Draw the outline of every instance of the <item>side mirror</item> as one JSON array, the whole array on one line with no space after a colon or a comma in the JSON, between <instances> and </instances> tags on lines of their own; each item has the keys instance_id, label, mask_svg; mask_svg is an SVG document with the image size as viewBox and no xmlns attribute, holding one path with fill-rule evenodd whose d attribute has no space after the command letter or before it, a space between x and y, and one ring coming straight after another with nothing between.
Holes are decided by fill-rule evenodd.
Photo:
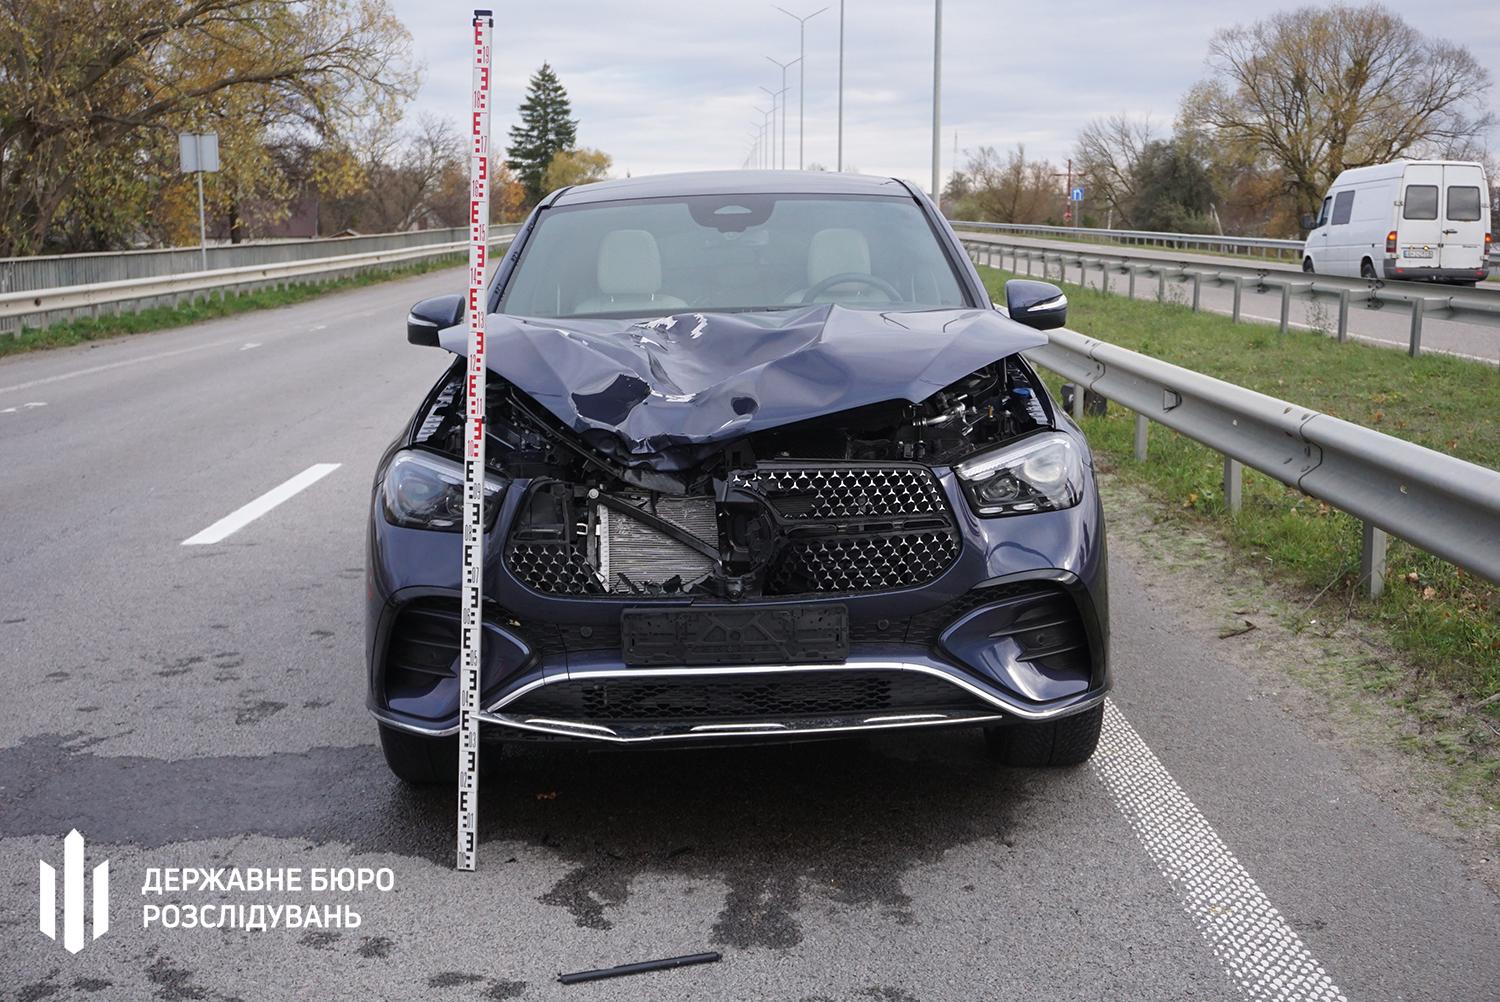
<instances>
[{"instance_id":1,"label":"side mirror","mask_svg":"<svg viewBox=\"0 0 1500 1002\"><path fill-rule=\"evenodd\" d=\"M1317 216L1310 213L1301 215L1299 222L1302 228L1307 231L1311 231L1317 228Z\"/></svg>"},{"instance_id":2,"label":"side mirror","mask_svg":"<svg viewBox=\"0 0 1500 1002\"><path fill-rule=\"evenodd\" d=\"M409 342L416 345L439 347L439 331L459 324L463 319L465 304L464 296L459 294L434 297L420 301L411 308L407 321L407 337Z\"/></svg>"},{"instance_id":3,"label":"side mirror","mask_svg":"<svg viewBox=\"0 0 1500 1002\"><path fill-rule=\"evenodd\" d=\"M1005 295L1007 311L1012 320L1037 330L1048 330L1063 327L1066 321L1068 299L1058 287L1049 283L1026 280L1010 280L1005 283Z\"/></svg>"}]
</instances>

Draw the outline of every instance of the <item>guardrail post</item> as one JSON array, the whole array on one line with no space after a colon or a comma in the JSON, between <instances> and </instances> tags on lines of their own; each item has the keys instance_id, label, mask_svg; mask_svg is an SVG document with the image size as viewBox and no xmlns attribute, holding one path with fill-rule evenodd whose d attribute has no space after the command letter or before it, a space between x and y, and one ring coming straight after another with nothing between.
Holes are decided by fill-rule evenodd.
<instances>
[{"instance_id":1,"label":"guardrail post","mask_svg":"<svg viewBox=\"0 0 1500 1002\"><path fill-rule=\"evenodd\" d=\"M1379 598L1383 592L1386 567L1387 533L1366 520L1363 525L1359 582L1364 588L1371 599Z\"/></svg>"},{"instance_id":2,"label":"guardrail post","mask_svg":"<svg viewBox=\"0 0 1500 1002\"><path fill-rule=\"evenodd\" d=\"M1232 322L1236 323L1240 322L1242 297L1244 285L1244 281L1243 276L1233 276L1233 291Z\"/></svg>"},{"instance_id":3,"label":"guardrail post","mask_svg":"<svg viewBox=\"0 0 1500 1002\"><path fill-rule=\"evenodd\" d=\"M1342 289L1339 293L1339 307L1337 331L1337 341L1342 342L1347 341L1350 298L1350 293L1348 289Z\"/></svg>"},{"instance_id":4,"label":"guardrail post","mask_svg":"<svg viewBox=\"0 0 1500 1002\"><path fill-rule=\"evenodd\" d=\"M1291 295L1291 287L1290 283L1282 283L1282 297L1280 309L1279 332L1282 334L1287 334L1289 330L1289 318Z\"/></svg>"},{"instance_id":5,"label":"guardrail post","mask_svg":"<svg viewBox=\"0 0 1500 1002\"><path fill-rule=\"evenodd\" d=\"M1134 457L1139 462L1145 462L1147 458L1148 448L1149 420L1145 415L1137 413L1134 419Z\"/></svg>"},{"instance_id":6,"label":"guardrail post","mask_svg":"<svg viewBox=\"0 0 1500 1002\"><path fill-rule=\"evenodd\" d=\"M1128 290L1128 297L1134 299L1136 292L1137 267L1133 265L1128 265L1127 270L1129 275Z\"/></svg>"},{"instance_id":7,"label":"guardrail post","mask_svg":"<svg viewBox=\"0 0 1500 1002\"><path fill-rule=\"evenodd\" d=\"M1242 463L1226 455L1223 461L1224 499L1227 510L1232 514L1240 514L1242 501Z\"/></svg>"},{"instance_id":8,"label":"guardrail post","mask_svg":"<svg viewBox=\"0 0 1500 1002\"><path fill-rule=\"evenodd\" d=\"M1425 297L1418 297L1412 301L1412 310L1410 330L1409 355L1414 358L1421 355L1421 341L1423 321L1425 313L1426 301Z\"/></svg>"},{"instance_id":9,"label":"guardrail post","mask_svg":"<svg viewBox=\"0 0 1500 1002\"><path fill-rule=\"evenodd\" d=\"M1164 268L1159 268L1157 273L1158 279L1157 301L1160 303L1165 302L1165 293L1167 276Z\"/></svg>"},{"instance_id":10,"label":"guardrail post","mask_svg":"<svg viewBox=\"0 0 1500 1002\"><path fill-rule=\"evenodd\" d=\"M1032 252L1028 251L1026 255L1027 265L1027 276L1030 277L1033 275L1033 269L1034 255Z\"/></svg>"},{"instance_id":11,"label":"guardrail post","mask_svg":"<svg viewBox=\"0 0 1500 1002\"><path fill-rule=\"evenodd\" d=\"M1195 272L1192 276L1192 303L1191 308L1193 312L1200 312L1201 275Z\"/></svg>"},{"instance_id":12,"label":"guardrail post","mask_svg":"<svg viewBox=\"0 0 1500 1002\"><path fill-rule=\"evenodd\" d=\"M1071 416L1075 422L1081 422L1084 415L1085 389L1081 383L1074 383L1074 391L1071 403Z\"/></svg>"}]
</instances>

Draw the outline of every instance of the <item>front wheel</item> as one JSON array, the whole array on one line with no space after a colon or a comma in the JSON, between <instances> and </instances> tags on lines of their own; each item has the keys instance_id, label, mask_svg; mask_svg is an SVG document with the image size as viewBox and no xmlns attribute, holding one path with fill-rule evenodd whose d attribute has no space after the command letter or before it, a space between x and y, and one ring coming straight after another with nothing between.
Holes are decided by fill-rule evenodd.
<instances>
[{"instance_id":1,"label":"front wheel","mask_svg":"<svg viewBox=\"0 0 1500 1002\"><path fill-rule=\"evenodd\" d=\"M1058 767L1078 765L1088 760L1096 749L1100 736L1104 705L1100 704L1086 711L1051 721L1017 722L985 728L985 736L990 757L1003 765L1019 767Z\"/></svg>"}]
</instances>

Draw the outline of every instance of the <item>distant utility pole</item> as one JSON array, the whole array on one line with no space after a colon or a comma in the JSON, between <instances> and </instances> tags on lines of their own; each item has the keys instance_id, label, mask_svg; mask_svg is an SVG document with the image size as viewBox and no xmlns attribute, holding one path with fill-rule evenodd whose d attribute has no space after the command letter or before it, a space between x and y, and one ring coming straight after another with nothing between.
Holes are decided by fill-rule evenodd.
<instances>
[{"instance_id":1,"label":"distant utility pole","mask_svg":"<svg viewBox=\"0 0 1500 1002\"><path fill-rule=\"evenodd\" d=\"M766 59L781 68L782 74L782 119L781 152L781 170L786 168L786 120L787 119L785 94L788 89L786 74L789 67L800 62L800 58L783 63L769 56L765 56Z\"/></svg>"},{"instance_id":2,"label":"distant utility pole","mask_svg":"<svg viewBox=\"0 0 1500 1002\"><path fill-rule=\"evenodd\" d=\"M932 196L934 203L940 206L940 170L941 72L942 4L942 0L935 0L933 79L932 150Z\"/></svg>"},{"instance_id":3,"label":"distant utility pole","mask_svg":"<svg viewBox=\"0 0 1500 1002\"><path fill-rule=\"evenodd\" d=\"M840 0L839 9L839 48L838 71L838 104L837 127L837 151L836 170L842 173L843 165L843 122L844 76L844 13L845 5L844 0Z\"/></svg>"},{"instance_id":4,"label":"distant utility pole","mask_svg":"<svg viewBox=\"0 0 1500 1002\"><path fill-rule=\"evenodd\" d=\"M773 5L776 9L798 21L799 25L799 109L799 149L798 166L799 170L804 169L804 146L805 132L804 128L805 106L805 27L806 21L829 9L825 7L808 15L800 17L777 5Z\"/></svg>"}]
</instances>

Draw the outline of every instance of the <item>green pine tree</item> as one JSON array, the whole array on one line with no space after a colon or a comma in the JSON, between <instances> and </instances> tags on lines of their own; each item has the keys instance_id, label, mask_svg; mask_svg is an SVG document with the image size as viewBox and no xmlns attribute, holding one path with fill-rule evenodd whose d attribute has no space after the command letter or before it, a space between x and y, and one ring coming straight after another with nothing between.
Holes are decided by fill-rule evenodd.
<instances>
[{"instance_id":1,"label":"green pine tree","mask_svg":"<svg viewBox=\"0 0 1500 1002\"><path fill-rule=\"evenodd\" d=\"M543 186L544 173L557 152L574 148L577 123L571 116L571 107L566 91L549 65L545 63L531 78L526 97L519 108L520 124L510 127L511 143L507 151L509 165L524 186L528 203L535 204L546 192Z\"/></svg>"}]
</instances>

